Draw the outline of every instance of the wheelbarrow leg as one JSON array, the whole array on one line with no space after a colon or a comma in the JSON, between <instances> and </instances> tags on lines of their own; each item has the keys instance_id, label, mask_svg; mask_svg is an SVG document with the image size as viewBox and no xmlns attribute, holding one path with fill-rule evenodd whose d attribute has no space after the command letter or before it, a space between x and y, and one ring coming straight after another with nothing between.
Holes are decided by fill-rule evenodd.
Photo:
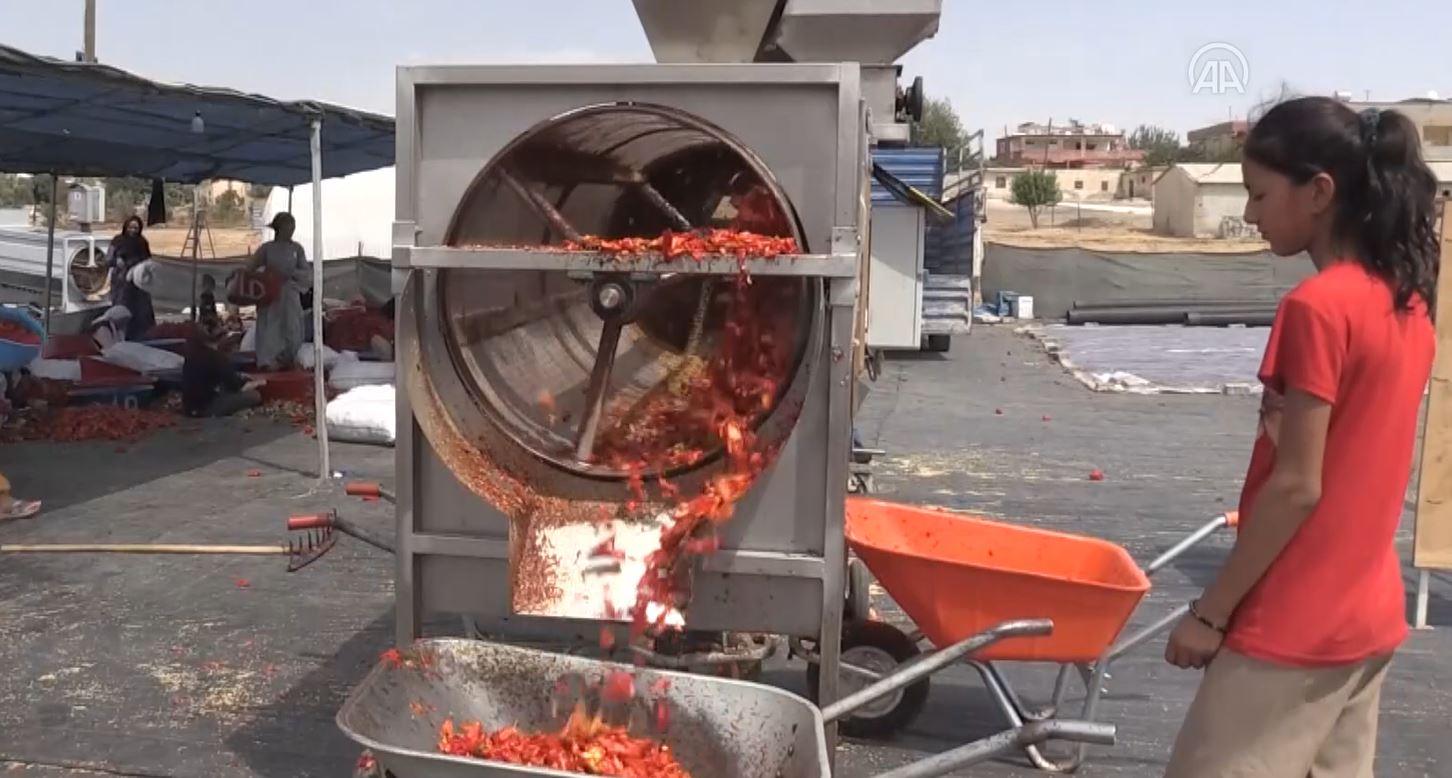
<instances>
[{"instance_id":1,"label":"wheelbarrow leg","mask_svg":"<svg viewBox=\"0 0 1452 778\"><path fill-rule=\"evenodd\" d=\"M880 775L879 778L934 778L1008 754L1020 749L1036 749L1039 744L1051 739L1057 739L1113 746L1116 739L1116 729L1113 725L1084 722L1055 720L1044 722L1034 722L1002 732Z\"/></svg>"},{"instance_id":2,"label":"wheelbarrow leg","mask_svg":"<svg viewBox=\"0 0 1452 778\"><path fill-rule=\"evenodd\" d=\"M1023 702L1018 694L1003 676L997 665L991 662L985 662L980 674L986 672L994 677L1002 690L1007 701L1022 718L1027 721L1042 721L1054 718L1058 704L1058 683L1056 682L1056 695L1054 704L1038 709L1030 710ZM1062 669L1059 675L1060 680L1065 676Z\"/></svg>"},{"instance_id":3,"label":"wheelbarrow leg","mask_svg":"<svg viewBox=\"0 0 1452 778\"><path fill-rule=\"evenodd\" d=\"M1019 730L1032 726L1055 722L1026 721L1016 695L998 671L989 664L981 662L969 662L982 679L986 688L1013 727ZM1035 768L1048 773L1072 773L1080 766L1087 752L1087 744L1081 744L1072 758L1062 761L1057 761L1045 755L1037 742L1024 742L1021 748ZM1091 695L1094 699L1093 707L1097 707L1097 695ZM1086 719L1090 715L1086 704Z\"/></svg>"}]
</instances>

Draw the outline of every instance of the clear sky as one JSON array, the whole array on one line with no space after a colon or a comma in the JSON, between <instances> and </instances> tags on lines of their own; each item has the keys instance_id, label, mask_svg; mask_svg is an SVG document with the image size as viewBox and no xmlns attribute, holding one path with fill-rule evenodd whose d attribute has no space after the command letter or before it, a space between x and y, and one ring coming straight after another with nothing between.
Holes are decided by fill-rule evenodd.
<instances>
[{"instance_id":1,"label":"clear sky","mask_svg":"<svg viewBox=\"0 0 1452 778\"><path fill-rule=\"evenodd\" d=\"M1287 85L1301 93L1351 92L1385 101L1425 95L1430 90L1452 98L1452 4L1427 0L1223 0L1199 3L1143 0L1042 0L1036 2L946 0L940 32L905 58L904 76L923 75L929 94L949 98L970 130L983 128L991 142L1004 128L1027 120L1104 122L1128 129L1145 122L1183 132L1233 116L1240 116ZM318 99L389 114L394 110L394 68L400 64L547 62L649 62L653 57L628 0L98 0L98 59L152 79L240 89L286 99ZM324 182L324 255L349 257L358 250L386 257L393 210L391 168ZM34 53L71 59L83 43L83 0L0 0L0 42ZM1197 50L1214 43L1230 44L1243 54L1249 71L1244 90L1192 90L1190 72ZM298 239L311 247L311 210L298 206ZM285 193L278 192L268 211L285 208ZM294 192L300 203L309 203L310 186ZM1219 53L1198 61L1226 60ZM1247 78L1233 61L1234 76Z\"/></svg>"},{"instance_id":2,"label":"clear sky","mask_svg":"<svg viewBox=\"0 0 1452 778\"><path fill-rule=\"evenodd\" d=\"M1199 3L1140 0L1042 0L1034 2L946 0L940 33L906 57L905 76L923 75L931 95L949 97L970 128L985 128L990 138L1019 121L1075 118L1127 127L1154 122L1182 132L1245 111L1287 82L1299 92L1329 93L1340 88L1377 99L1397 99L1433 90L1452 98L1452 4L1422 0L1223 0ZM392 114L394 66L400 63L649 61L652 57L629 0L168 0L99 0L98 59L152 78L251 90L282 98L316 98ZM0 0L0 41L33 53L69 57L82 45L82 0ZM1245 54L1250 81L1244 93L1191 91L1188 65L1200 46L1228 42Z\"/></svg>"}]
</instances>

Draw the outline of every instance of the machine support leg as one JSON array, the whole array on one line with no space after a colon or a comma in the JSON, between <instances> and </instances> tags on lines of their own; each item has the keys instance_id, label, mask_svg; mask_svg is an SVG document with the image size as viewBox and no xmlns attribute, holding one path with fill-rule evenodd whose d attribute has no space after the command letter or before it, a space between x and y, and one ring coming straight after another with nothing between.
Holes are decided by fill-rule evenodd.
<instances>
[{"instance_id":1,"label":"machine support leg","mask_svg":"<svg viewBox=\"0 0 1452 778\"><path fill-rule=\"evenodd\" d=\"M846 598L847 556L845 533L845 502L852 445L851 400L853 326L855 322L857 283L853 281L829 281L827 288L829 317L824 362L828 366L828 428L825 463L825 492L822 503L824 512L824 569L818 704L829 709L838 701L843 619ZM836 717L830 717L824 730L829 758L834 767L837 736Z\"/></svg>"}]
</instances>

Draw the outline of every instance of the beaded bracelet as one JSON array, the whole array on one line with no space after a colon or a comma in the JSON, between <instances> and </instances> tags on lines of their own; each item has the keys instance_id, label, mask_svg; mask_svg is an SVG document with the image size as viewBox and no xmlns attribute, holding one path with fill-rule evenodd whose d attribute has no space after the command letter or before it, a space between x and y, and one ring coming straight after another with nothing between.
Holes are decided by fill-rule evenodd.
<instances>
[{"instance_id":1,"label":"beaded bracelet","mask_svg":"<svg viewBox=\"0 0 1452 778\"><path fill-rule=\"evenodd\" d=\"M1191 617L1205 626L1223 635L1227 634L1227 629L1214 623L1200 614L1198 610L1198 600L1192 600L1189 605L1189 613Z\"/></svg>"}]
</instances>

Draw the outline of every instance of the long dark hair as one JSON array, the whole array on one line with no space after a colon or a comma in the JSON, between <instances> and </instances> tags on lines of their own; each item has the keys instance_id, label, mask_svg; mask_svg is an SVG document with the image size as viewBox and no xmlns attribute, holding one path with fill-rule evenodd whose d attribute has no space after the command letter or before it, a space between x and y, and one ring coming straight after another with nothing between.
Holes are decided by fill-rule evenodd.
<instances>
[{"instance_id":1,"label":"long dark hair","mask_svg":"<svg viewBox=\"0 0 1452 778\"><path fill-rule=\"evenodd\" d=\"M120 234L111 242L118 247L118 252L129 258L136 258L143 259L151 256L148 239L144 236L144 221L138 216L132 215L123 222ZM138 225L138 231L134 237L127 233L127 228L133 221Z\"/></svg>"},{"instance_id":2,"label":"long dark hair","mask_svg":"<svg viewBox=\"0 0 1452 778\"><path fill-rule=\"evenodd\" d=\"M1399 111L1370 109L1359 113L1340 100L1314 96L1292 99L1275 105L1252 126L1243 150L1244 157L1303 184L1321 173L1328 174L1336 183L1335 229L1338 237L1359 250L1358 261L1392 287L1395 306L1400 311L1408 310L1414 294L1424 299L1430 316L1435 314L1439 248L1434 207L1438 180L1422 159L1419 131L1414 123Z\"/></svg>"}]
</instances>

